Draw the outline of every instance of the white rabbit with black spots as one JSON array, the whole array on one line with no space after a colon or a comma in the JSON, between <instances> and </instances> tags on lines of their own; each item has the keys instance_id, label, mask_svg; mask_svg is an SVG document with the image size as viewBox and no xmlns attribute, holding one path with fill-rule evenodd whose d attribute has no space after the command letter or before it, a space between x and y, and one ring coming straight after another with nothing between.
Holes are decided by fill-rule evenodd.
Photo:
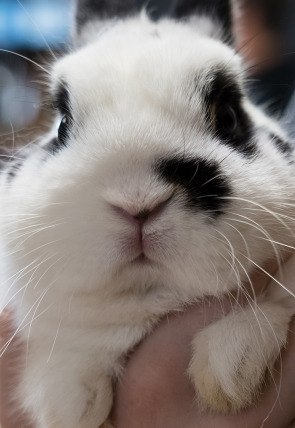
<instances>
[{"instance_id":1,"label":"white rabbit with black spots","mask_svg":"<svg viewBox=\"0 0 295 428\"><path fill-rule=\"evenodd\" d=\"M15 331L26 344L19 395L23 408L31 414L38 428L95 428L106 423L113 403L112 385L121 371L125 356L155 325L163 315L210 295L219 297L239 289L253 270L278 254L283 247L294 244L293 232L295 191L292 146L278 124L252 105L245 93L245 76L241 59L234 49L231 34L232 14L229 0L222 1L212 14L206 2L183 1L176 5L175 17L154 22L144 13L138 13L132 1L82 1L78 2L74 49L54 64L51 71L51 91L60 125L38 145L29 149L21 163L8 162L1 170L0 229L1 243L0 274L2 308L9 304L15 312ZM278 285L276 290L269 290L247 309L236 308L228 315L203 330L193 341L193 355L188 372L199 394L210 408L224 412L236 412L253 402L287 339L288 325L294 311L290 294Z\"/></svg>"}]
</instances>

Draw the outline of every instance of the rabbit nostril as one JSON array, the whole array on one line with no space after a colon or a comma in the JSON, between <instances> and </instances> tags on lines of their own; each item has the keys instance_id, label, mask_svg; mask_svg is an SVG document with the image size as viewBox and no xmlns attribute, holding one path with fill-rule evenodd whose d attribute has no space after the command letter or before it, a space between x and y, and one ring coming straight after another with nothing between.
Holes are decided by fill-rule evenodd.
<instances>
[{"instance_id":1,"label":"rabbit nostril","mask_svg":"<svg viewBox=\"0 0 295 428\"><path fill-rule=\"evenodd\" d=\"M146 208L142 208L141 210L134 206L125 204L110 204L113 210L123 218L127 219L129 222L136 223L142 226L145 222L150 221L161 215L161 214L169 204L173 196L172 194L170 197L157 203L151 204Z\"/></svg>"},{"instance_id":2,"label":"rabbit nostril","mask_svg":"<svg viewBox=\"0 0 295 428\"><path fill-rule=\"evenodd\" d=\"M130 222L136 223L142 226L149 217L152 211L146 210L139 211L136 215L133 210L129 209L127 209L116 206L113 205L112 207L114 211L122 217L126 219Z\"/></svg>"},{"instance_id":3,"label":"rabbit nostril","mask_svg":"<svg viewBox=\"0 0 295 428\"><path fill-rule=\"evenodd\" d=\"M151 212L148 210L142 210L144 211L140 211L137 215L134 215L134 218L141 224L143 224L148 218Z\"/></svg>"}]
</instances>

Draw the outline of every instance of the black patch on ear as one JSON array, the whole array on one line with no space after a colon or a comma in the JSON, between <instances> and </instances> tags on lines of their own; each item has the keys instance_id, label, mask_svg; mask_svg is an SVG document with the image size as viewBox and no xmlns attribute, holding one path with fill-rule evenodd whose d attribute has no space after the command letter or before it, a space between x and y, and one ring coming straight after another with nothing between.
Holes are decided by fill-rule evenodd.
<instances>
[{"instance_id":1,"label":"black patch on ear","mask_svg":"<svg viewBox=\"0 0 295 428\"><path fill-rule=\"evenodd\" d=\"M78 0L77 4L76 17L77 31L78 29L78 33L84 25L89 22L93 21L97 19L103 21L108 19L117 18L123 18L131 15L135 13L137 9L135 0Z\"/></svg>"},{"instance_id":2,"label":"black patch on ear","mask_svg":"<svg viewBox=\"0 0 295 428\"><path fill-rule=\"evenodd\" d=\"M219 21L223 30L224 34L224 41L232 44L233 39L232 32L232 17L231 0L178 0L175 7L174 16L179 19L188 17L192 15L204 15L215 20Z\"/></svg>"},{"instance_id":3,"label":"black patch on ear","mask_svg":"<svg viewBox=\"0 0 295 428\"><path fill-rule=\"evenodd\" d=\"M287 156L292 155L290 154L294 153L294 145L287 141L282 139L282 138L275 134L271 134L270 136L271 140L275 145L278 150L283 154Z\"/></svg>"},{"instance_id":4,"label":"black patch on ear","mask_svg":"<svg viewBox=\"0 0 295 428\"><path fill-rule=\"evenodd\" d=\"M211 218L216 218L223 213L223 208L226 203L223 198L231 194L231 190L227 178L223 175L221 170L217 163L212 161L208 161L203 159L191 159L193 158L184 159L180 157L171 157L173 158L159 159L155 165L155 170L166 183L173 184L182 189L186 196L186 208L193 211L198 211L202 210L207 212Z\"/></svg>"},{"instance_id":5,"label":"black patch on ear","mask_svg":"<svg viewBox=\"0 0 295 428\"><path fill-rule=\"evenodd\" d=\"M234 77L223 71L219 70L210 79L212 83L205 90L205 101L207 113L207 119L210 131L225 144L238 151L245 156L250 157L256 154L256 145L254 141L254 134L253 125L249 117L242 106L243 96L242 90L239 86Z\"/></svg>"}]
</instances>

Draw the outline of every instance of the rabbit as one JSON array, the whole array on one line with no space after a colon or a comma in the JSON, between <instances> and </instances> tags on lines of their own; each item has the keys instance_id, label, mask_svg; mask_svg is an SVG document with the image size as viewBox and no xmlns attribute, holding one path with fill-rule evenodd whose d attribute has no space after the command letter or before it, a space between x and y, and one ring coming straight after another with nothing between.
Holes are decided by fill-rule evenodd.
<instances>
[{"instance_id":1,"label":"rabbit","mask_svg":"<svg viewBox=\"0 0 295 428\"><path fill-rule=\"evenodd\" d=\"M243 285L255 269L263 269L264 264L294 244L293 227L295 212L294 162L293 143L277 121L269 117L249 100L246 89L246 67L235 47L232 26L235 5L228 0L220 0L215 9L210 3L196 0L178 0L172 17L153 22L145 11L138 11L135 1L78 0L72 48L52 65L48 73L55 120L51 130L39 144L30 146L20 160L2 162L0 177L0 270L1 310L8 305L13 309L15 333L24 343L18 400L38 428L92 428L112 426L109 417L113 401L113 386L122 372L127 355L156 325L164 315L210 296L220 297L243 289ZM255 402L287 341L289 323L294 313L293 290L287 290L277 279L274 287L270 287L242 310L239 306L194 337L188 375L205 406L222 413L235 413ZM5 352L8 342L0 350Z\"/></svg>"}]
</instances>

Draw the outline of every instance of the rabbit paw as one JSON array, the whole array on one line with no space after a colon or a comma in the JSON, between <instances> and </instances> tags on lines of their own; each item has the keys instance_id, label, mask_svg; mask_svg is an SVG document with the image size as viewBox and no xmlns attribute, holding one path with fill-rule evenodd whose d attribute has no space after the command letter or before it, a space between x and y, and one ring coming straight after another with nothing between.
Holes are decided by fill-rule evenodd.
<instances>
[{"instance_id":1,"label":"rabbit paw","mask_svg":"<svg viewBox=\"0 0 295 428\"><path fill-rule=\"evenodd\" d=\"M274 380L273 375L274 364L280 355L281 349L286 342L290 317L286 309L276 304L266 302L257 307L254 311L250 308L243 311L237 311L230 314L221 320L209 326L196 336L193 342L193 354L188 371L190 378L194 384L197 391L199 400L202 405L216 411L224 413L235 413L253 403L270 379Z\"/></svg>"}]
</instances>

